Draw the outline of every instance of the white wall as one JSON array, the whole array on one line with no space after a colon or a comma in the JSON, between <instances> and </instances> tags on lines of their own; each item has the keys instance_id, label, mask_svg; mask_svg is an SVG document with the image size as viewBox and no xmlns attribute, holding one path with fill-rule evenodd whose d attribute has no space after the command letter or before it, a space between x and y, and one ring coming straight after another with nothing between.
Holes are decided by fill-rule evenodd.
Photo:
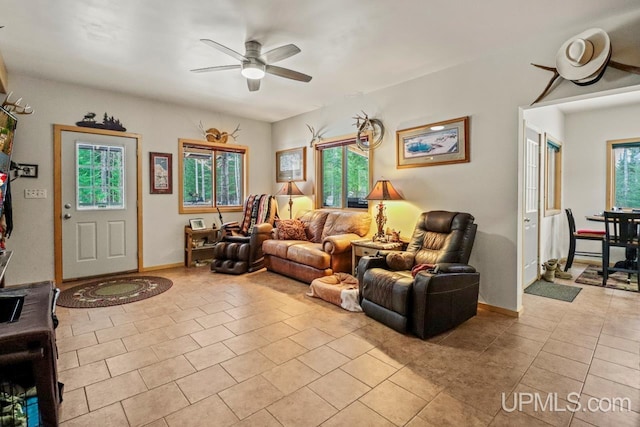
<instances>
[{"instance_id":1,"label":"white wall","mask_svg":"<svg viewBox=\"0 0 640 427\"><path fill-rule=\"evenodd\" d=\"M331 105L319 110L276 123L273 127L273 140L276 150L298 147L308 143L309 133L304 123L324 129L326 137L355 132L352 116L363 110L371 116L383 120L387 130L384 143L375 151L373 161L374 179L386 177L405 195L406 202L389 203L389 227L401 229L404 235L411 233L419 212L435 209L467 211L474 215L479 228L470 262L481 272L480 300L489 304L512 310L520 309L517 279L518 228L518 107L529 104L541 92L551 75L531 66L531 62L553 66L557 49L567 39L592 26L599 26L610 32L614 47L636 43L640 36L640 12L600 22L582 23L573 28L564 28L556 34L538 34L531 43L443 71ZM471 163L406 169L395 169L395 130L470 115ZM565 81L557 84L548 98L553 99L638 84L640 77L610 69L599 83L582 88ZM308 162L307 195L313 186L314 174L313 162ZM636 47L635 53L624 58L628 63L640 63L640 53Z\"/></svg>"},{"instance_id":2,"label":"white wall","mask_svg":"<svg viewBox=\"0 0 640 427\"><path fill-rule=\"evenodd\" d=\"M231 132L239 122L242 128L237 143L249 146L249 191L256 193L270 193L274 171L270 123L229 116L221 113L172 104L100 90L10 74L8 88L35 108L35 115L19 117L12 159L17 162L39 165L39 177L35 179L20 178L12 183L13 206L15 229L6 246L14 253L6 275L7 285L53 279L54 273L53 210L53 124L72 125L90 111L95 112L100 119L105 112L121 120L128 132L142 134L143 230L143 267L151 267L184 262L183 228L194 215L178 215L178 138L203 139L197 127L201 120L205 126ZM173 153L173 195L149 194L149 151ZM48 199L24 199L24 188L47 189ZM210 225L217 219L217 214L197 214ZM240 219L240 213L228 213L223 216L226 221Z\"/></svg>"}]
</instances>

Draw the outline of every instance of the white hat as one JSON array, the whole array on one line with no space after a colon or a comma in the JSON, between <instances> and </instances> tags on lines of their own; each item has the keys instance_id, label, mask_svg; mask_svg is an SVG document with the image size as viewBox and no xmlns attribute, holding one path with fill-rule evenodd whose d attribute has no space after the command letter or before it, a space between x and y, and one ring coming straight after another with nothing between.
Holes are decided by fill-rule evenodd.
<instances>
[{"instance_id":1,"label":"white hat","mask_svg":"<svg viewBox=\"0 0 640 427\"><path fill-rule=\"evenodd\" d=\"M604 30L597 28L591 28L573 37L564 43L560 48L556 56L556 67L560 75L564 78L583 85L595 82L601 75L608 62L611 52L611 43L608 35Z\"/></svg>"}]
</instances>

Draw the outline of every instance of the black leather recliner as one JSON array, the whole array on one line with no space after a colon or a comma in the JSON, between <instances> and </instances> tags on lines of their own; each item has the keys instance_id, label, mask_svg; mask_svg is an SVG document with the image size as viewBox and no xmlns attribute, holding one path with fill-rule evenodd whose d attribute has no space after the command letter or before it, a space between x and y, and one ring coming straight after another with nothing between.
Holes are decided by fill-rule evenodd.
<instances>
[{"instance_id":1,"label":"black leather recliner","mask_svg":"<svg viewBox=\"0 0 640 427\"><path fill-rule=\"evenodd\" d=\"M473 216L467 213L440 211L432 211L421 214L406 251L381 251L375 256L362 257L358 265L359 297L363 311L369 316L400 332L411 332L423 339L438 334L456 326L476 315L479 289L479 273L471 266L467 265L477 229Z\"/></svg>"}]
</instances>

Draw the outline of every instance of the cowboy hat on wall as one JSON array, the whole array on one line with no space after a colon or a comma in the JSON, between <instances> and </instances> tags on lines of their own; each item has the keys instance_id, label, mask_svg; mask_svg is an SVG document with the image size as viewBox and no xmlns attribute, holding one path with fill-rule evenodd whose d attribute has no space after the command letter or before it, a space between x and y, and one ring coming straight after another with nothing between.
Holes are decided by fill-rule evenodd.
<instances>
[{"instance_id":1,"label":"cowboy hat on wall","mask_svg":"<svg viewBox=\"0 0 640 427\"><path fill-rule=\"evenodd\" d=\"M612 50L610 38L604 30L597 28L591 28L571 38L562 44L556 55L556 68L533 64L531 65L553 72L553 76L540 96L531 105L541 100L548 92L555 80L561 77L583 87L598 82L603 75L608 65L618 69L634 73L640 74L640 67L622 64L611 60Z\"/></svg>"}]
</instances>

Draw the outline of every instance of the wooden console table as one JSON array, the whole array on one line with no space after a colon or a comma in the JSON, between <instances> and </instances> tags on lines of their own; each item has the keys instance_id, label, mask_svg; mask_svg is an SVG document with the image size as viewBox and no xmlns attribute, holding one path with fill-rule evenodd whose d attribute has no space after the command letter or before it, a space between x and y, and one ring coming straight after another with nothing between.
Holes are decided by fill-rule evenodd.
<instances>
[{"instance_id":1,"label":"wooden console table","mask_svg":"<svg viewBox=\"0 0 640 427\"><path fill-rule=\"evenodd\" d=\"M218 229L207 228L200 230L194 230L189 226L185 226L184 230L185 236L185 241L184 245L185 255L184 262L186 267L191 267L193 262L204 259L213 258L213 251L215 243L219 241L223 232Z\"/></svg>"}]
</instances>

